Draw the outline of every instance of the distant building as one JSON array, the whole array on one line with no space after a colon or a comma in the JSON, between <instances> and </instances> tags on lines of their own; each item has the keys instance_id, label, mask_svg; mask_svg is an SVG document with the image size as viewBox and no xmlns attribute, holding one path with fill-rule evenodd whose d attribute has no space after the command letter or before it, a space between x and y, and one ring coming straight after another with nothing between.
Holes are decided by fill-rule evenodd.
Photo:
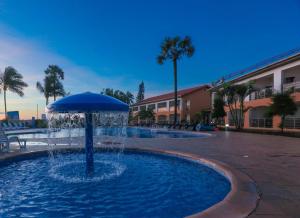
<instances>
[{"instance_id":1,"label":"distant building","mask_svg":"<svg viewBox=\"0 0 300 218\"><path fill-rule=\"evenodd\" d=\"M211 101L210 92L208 91L211 87L208 85L202 85L196 87L180 90L178 92L178 103L177 118L178 122L184 121L189 123L194 119L195 114L203 110L210 110ZM174 119L174 91L169 93L163 94L145 99L142 101L131 106L131 110L135 118L139 111L147 109L153 109L155 116L155 122L161 124L172 124ZM136 121L139 123L144 122L141 120Z\"/></svg>"},{"instance_id":2,"label":"distant building","mask_svg":"<svg viewBox=\"0 0 300 218\"><path fill-rule=\"evenodd\" d=\"M19 120L19 111L8 111L7 114L8 119L11 120Z\"/></svg>"},{"instance_id":3,"label":"distant building","mask_svg":"<svg viewBox=\"0 0 300 218\"><path fill-rule=\"evenodd\" d=\"M41 114L41 118L42 120L46 120L47 119L46 114Z\"/></svg>"}]
</instances>

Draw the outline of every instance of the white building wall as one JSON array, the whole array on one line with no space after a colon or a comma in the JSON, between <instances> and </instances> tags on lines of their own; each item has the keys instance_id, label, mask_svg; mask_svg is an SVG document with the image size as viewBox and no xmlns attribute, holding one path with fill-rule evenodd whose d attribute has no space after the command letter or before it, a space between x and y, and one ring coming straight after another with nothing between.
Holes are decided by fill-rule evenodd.
<instances>
[{"instance_id":1,"label":"white building wall","mask_svg":"<svg viewBox=\"0 0 300 218\"><path fill-rule=\"evenodd\" d=\"M276 91L281 92L282 90L283 78L282 76L283 74L281 69L278 69L274 71L273 76L274 74L273 81L273 89Z\"/></svg>"}]
</instances>

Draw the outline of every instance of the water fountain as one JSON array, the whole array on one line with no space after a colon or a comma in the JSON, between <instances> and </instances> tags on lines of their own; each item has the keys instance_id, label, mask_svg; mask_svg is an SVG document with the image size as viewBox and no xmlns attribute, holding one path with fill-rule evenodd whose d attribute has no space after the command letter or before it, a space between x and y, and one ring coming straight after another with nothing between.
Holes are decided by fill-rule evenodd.
<instances>
[{"instance_id":1,"label":"water fountain","mask_svg":"<svg viewBox=\"0 0 300 218\"><path fill-rule=\"evenodd\" d=\"M17 155L15 161L0 161L0 217L8 217L12 215L21 215L25 217L57 217L58 211L60 217L156 217L184 217L204 210L224 199L231 188L231 184L227 178L194 157L172 152L168 153L156 151L144 150L140 148L127 148L123 152L128 116L128 106L117 99L103 95L87 92L80 94L74 95L63 98L51 104L47 108L50 131L48 139L50 146L45 150L24 153L24 159ZM85 153L81 152L84 147L85 144ZM214 169L217 164L212 164Z\"/></svg>"},{"instance_id":2,"label":"water fountain","mask_svg":"<svg viewBox=\"0 0 300 218\"><path fill-rule=\"evenodd\" d=\"M213 169L199 162L195 157L186 155L170 153L146 150L139 148L132 149L128 148L123 151L125 138L127 130L128 112L128 105L112 97L87 92L80 94L74 95L63 98L49 105L47 109L50 130L48 140L49 147L44 151L24 153L24 159L16 157L16 163L10 160L6 163L0 159L0 178L0 198L5 200L0 202L0 217L7 217L13 214L29 217L35 216L42 217L57 217L57 210L61 217L155 217L184 217L206 209L224 199L232 187L228 179ZM85 154L81 151L85 144ZM217 167L213 163L213 168Z\"/></svg>"},{"instance_id":3,"label":"water fountain","mask_svg":"<svg viewBox=\"0 0 300 218\"><path fill-rule=\"evenodd\" d=\"M95 119L103 114L112 113L118 113L124 115L120 117L127 117L128 112L129 108L128 105L112 97L104 95L88 92L83 93L65 97L47 106L47 114L53 114L57 113L60 114L67 114L71 113L84 114L85 124L84 122L85 134L85 142L86 164L86 171L87 175L92 175L94 167L94 140L93 142L94 133Z\"/></svg>"}]
</instances>

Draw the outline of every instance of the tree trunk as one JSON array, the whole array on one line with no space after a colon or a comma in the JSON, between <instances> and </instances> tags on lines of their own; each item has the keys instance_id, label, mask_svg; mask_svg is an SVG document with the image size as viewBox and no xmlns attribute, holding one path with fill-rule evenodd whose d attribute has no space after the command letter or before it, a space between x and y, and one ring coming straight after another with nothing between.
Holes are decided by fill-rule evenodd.
<instances>
[{"instance_id":1,"label":"tree trunk","mask_svg":"<svg viewBox=\"0 0 300 218\"><path fill-rule=\"evenodd\" d=\"M178 103L177 94L177 60L175 59L173 60L174 74L174 127L177 123L177 107Z\"/></svg>"},{"instance_id":2,"label":"tree trunk","mask_svg":"<svg viewBox=\"0 0 300 218\"><path fill-rule=\"evenodd\" d=\"M284 128L285 116L282 116L281 119L281 133L283 133L284 132Z\"/></svg>"},{"instance_id":3,"label":"tree trunk","mask_svg":"<svg viewBox=\"0 0 300 218\"><path fill-rule=\"evenodd\" d=\"M53 93L54 101L56 101L56 87L55 78L54 80L53 84L54 82L53 87Z\"/></svg>"},{"instance_id":4,"label":"tree trunk","mask_svg":"<svg viewBox=\"0 0 300 218\"><path fill-rule=\"evenodd\" d=\"M244 126L244 104L241 100L240 105L240 118L239 116L240 120L240 128L241 130Z\"/></svg>"},{"instance_id":5,"label":"tree trunk","mask_svg":"<svg viewBox=\"0 0 300 218\"><path fill-rule=\"evenodd\" d=\"M8 120L7 111L6 97L6 91L4 88L3 92L4 96L4 100L5 114L5 119Z\"/></svg>"}]
</instances>

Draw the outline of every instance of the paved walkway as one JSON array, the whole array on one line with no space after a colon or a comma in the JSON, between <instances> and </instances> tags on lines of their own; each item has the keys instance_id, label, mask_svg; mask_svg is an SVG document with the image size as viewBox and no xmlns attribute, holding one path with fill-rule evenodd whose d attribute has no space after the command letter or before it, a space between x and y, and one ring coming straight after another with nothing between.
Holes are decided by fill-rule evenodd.
<instances>
[{"instance_id":1,"label":"paved walkway","mask_svg":"<svg viewBox=\"0 0 300 218\"><path fill-rule=\"evenodd\" d=\"M226 132L214 132L213 136L205 138L177 139L127 139L126 146L131 147L154 148L179 151L201 155L201 156L221 161L245 173L253 179L257 184L261 195L261 199L257 208L250 216L250 218L285 217L300 218L300 139L278 136L246 133Z\"/></svg>"}]
</instances>

